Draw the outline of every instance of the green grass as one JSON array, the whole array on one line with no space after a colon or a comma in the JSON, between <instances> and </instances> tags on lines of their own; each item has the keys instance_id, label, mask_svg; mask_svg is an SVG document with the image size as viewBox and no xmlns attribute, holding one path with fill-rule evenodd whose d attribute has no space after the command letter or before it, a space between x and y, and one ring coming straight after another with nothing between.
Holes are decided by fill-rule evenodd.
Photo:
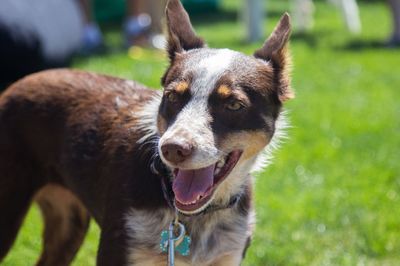
<instances>
[{"instance_id":1,"label":"green grass","mask_svg":"<svg viewBox=\"0 0 400 266\"><path fill-rule=\"evenodd\" d=\"M274 163L257 177L256 191L257 227L254 240L245 261L244 265L400 265L400 63L400 50L387 49L371 46L375 41L386 39L390 31L390 16L383 2L361 3L363 34L356 38L346 33L338 12L324 2L317 2L316 26L311 34L304 36L293 36L291 46L294 60L293 83L297 97L287 104L293 127L289 131L290 138L275 155ZM160 88L159 81L167 62L163 53L147 50L129 55L124 52L116 52L106 56L77 60L73 67L134 79L153 87ZM194 23L198 33L206 39L211 47L227 47L251 54L260 44L246 45L241 42L242 31L232 16L237 1L224 1L225 12L219 17L195 18ZM34 207L30 212L16 243L3 265L32 265L38 256L41 247L40 238L42 226L38 210ZM94 265L99 231L96 225L92 224L90 232L73 265ZM272 14L266 25L269 32L287 5L287 1L270 1L269 8ZM118 43L118 33L111 31L106 38L112 43Z\"/></svg>"}]
</instances>

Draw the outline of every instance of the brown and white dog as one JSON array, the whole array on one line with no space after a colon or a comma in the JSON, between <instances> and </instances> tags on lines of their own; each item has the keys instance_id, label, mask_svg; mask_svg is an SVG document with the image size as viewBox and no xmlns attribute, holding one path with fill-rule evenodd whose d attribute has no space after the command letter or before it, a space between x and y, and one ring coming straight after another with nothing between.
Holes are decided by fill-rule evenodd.
<instances>
[{"instance_id":1,"label":"brown and white dog","mask_svg":"<svg viewBox=\"0 0 400 266\"><path fill-rule=\"evenodd\" d=\"M71 262L85 235L91 216L102 229L97 260L97 265L165 265L168 257L160 251L160 235L175 217L175 206L181 222L192 239L190 255L186 257L176 255L176 265L240 265L254 228L254 212L252 204L252 180L249 173L261 164L265 154L276 142L284 125L281 108L284 101L294 96L289 86L287 44L290 32L289 16L285 14L263 47L250 56L226 49L211 49L194 33L187 14L178 0L169 0L166 11L169 35L168 50L171 63L162 80L163 92L152 90L134 82L85 72L68 70L53 70L31 75L12 85L0 96L0 260L6 255L12 244L27 210L33 200L38 203L43 213L45 224L43 252L37 265L67 265Z\"/></svg>"}]
</instances>

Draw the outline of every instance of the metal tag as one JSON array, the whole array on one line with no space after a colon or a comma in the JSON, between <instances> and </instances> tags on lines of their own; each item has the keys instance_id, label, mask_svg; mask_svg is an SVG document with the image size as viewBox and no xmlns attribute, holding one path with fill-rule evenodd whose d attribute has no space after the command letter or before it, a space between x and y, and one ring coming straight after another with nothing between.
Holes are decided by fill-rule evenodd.
<instances>
[{"instance_id":1,"label":"metal tag","mask_svg":"<svg viewBox=\"0 0 400 266\"><path fill-rule=\"evenodd\" d=\"M160 248L162 252L168 252L168 259L169 265L174 265L174 261L175 249L181 256L188 256L190 252L190 248L191 238L185 234L185 229L184 225L178 222L177 223L171 222L168 230L162 230L161 235ZM175 236L175 227L177 230L177 236Z\"/></svg>"}]
</instances>

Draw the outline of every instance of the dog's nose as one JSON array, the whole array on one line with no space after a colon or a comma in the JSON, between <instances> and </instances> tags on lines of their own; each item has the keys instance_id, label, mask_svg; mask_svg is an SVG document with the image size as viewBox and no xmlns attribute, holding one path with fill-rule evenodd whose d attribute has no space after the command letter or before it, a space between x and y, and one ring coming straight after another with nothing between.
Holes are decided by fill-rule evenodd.
<instances>
[{"instance_id":1,"label":"dog's nose","mask_svg":"<svg viewBox=\"0 0 400 266\"><path fill-rule=\"evenodd\" d=\"M193 150L193 145L187 142L170 141L166 141L161 147L161 150L164 157L164 158L172 163L179 163L185 161L192 154Z\"/></svg>"}]
</instances>

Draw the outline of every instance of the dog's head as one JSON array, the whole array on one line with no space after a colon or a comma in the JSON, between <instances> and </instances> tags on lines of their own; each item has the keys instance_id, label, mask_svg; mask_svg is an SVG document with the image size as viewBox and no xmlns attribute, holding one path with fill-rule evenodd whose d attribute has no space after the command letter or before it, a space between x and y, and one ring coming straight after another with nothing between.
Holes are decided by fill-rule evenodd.
<instances>
[{"instance_id":1,"label":"dog's head","mask_svg":"<svg viewBox=\"0 0 400 266\"><path fill-rule=\"evenodd\" d=\"M175 196L175 204L179 211L188 214L194 214L202 211L212 202L226 204L233 196L242 192L247 181L250 169L263 149L268 145L274 134L282 103L294 96L289 86L287 42L290 34L290 23L288 14L283 15L277 26L262 48L256 51L252 57L227 49L211 49L206 47L202 39L195 35L188 16L179 0L170 0L167 5L166 12L168 28L168 51L171 63L162 80L164 91L157 119L157 125L160 137L158 148L162 161L174 172L173 189Z\"/></svg>"}]
</instances>

